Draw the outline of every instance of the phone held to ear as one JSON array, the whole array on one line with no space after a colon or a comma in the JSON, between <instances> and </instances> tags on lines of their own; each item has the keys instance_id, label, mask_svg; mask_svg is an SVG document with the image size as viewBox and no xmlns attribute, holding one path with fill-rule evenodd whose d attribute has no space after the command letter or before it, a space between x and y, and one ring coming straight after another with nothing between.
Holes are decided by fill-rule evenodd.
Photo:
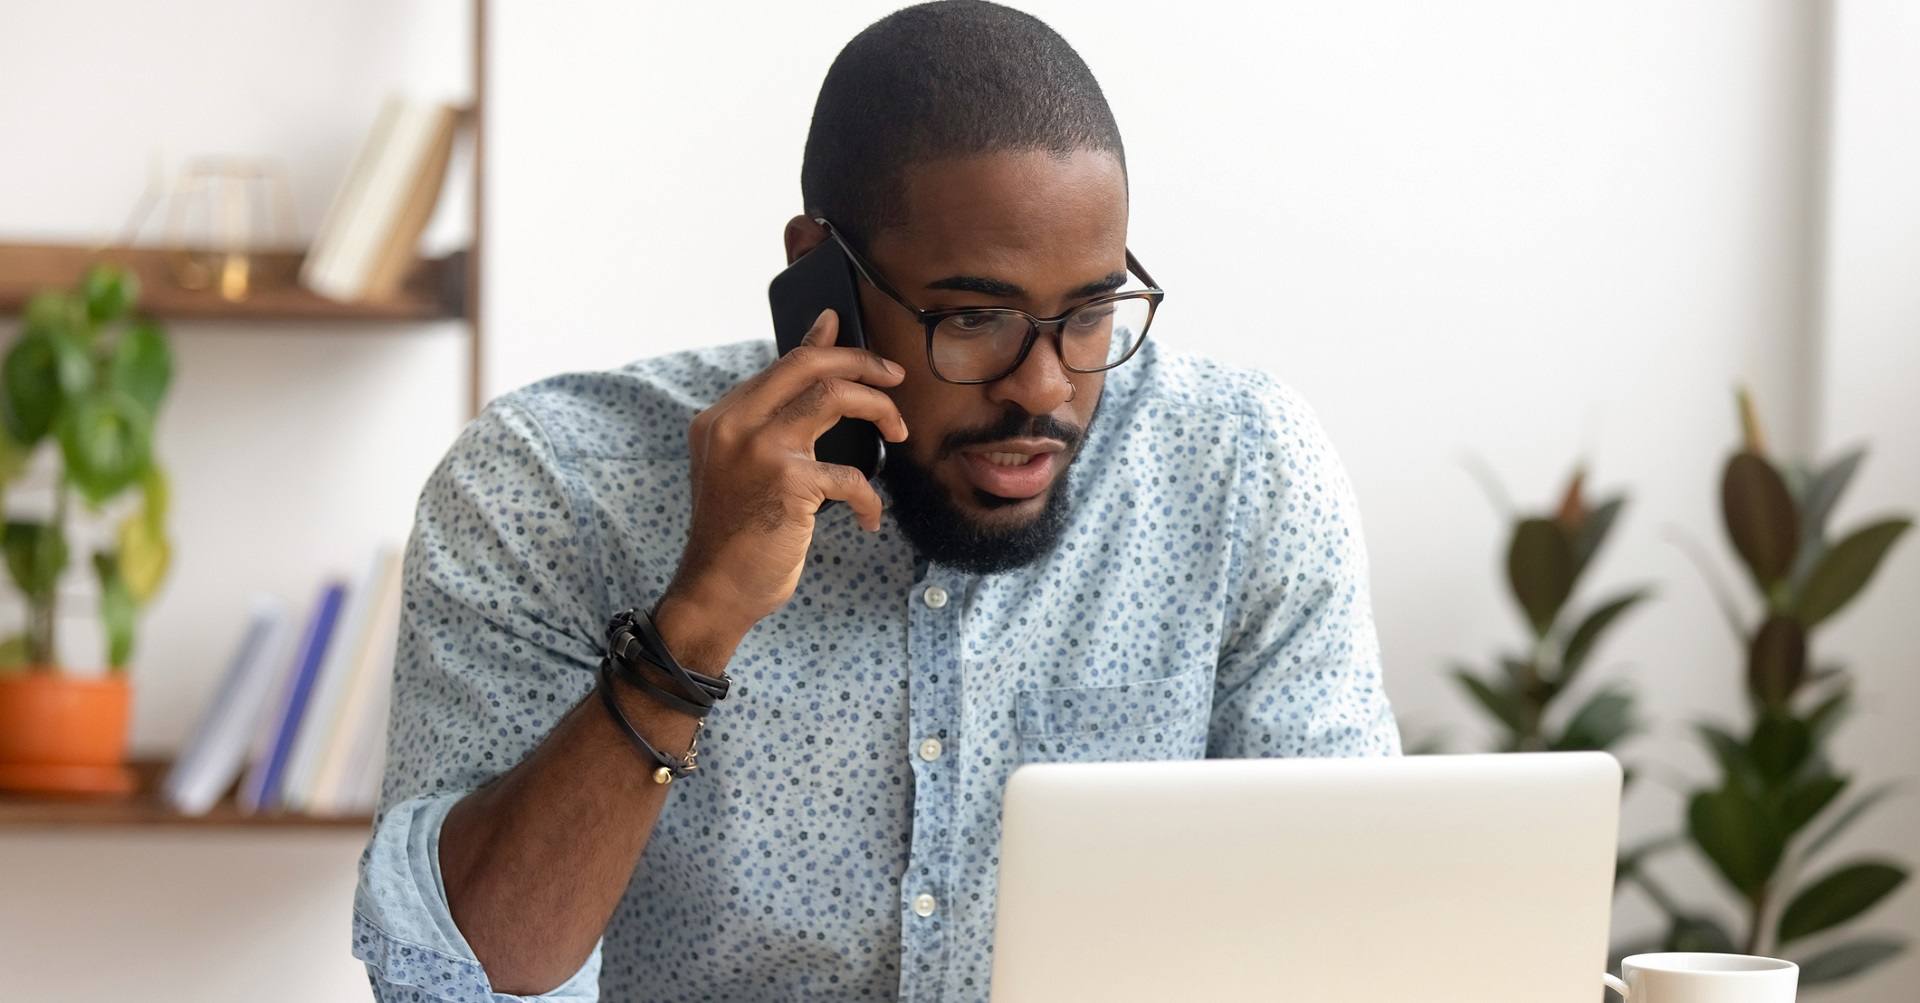
<instances>
[{"instance_id":1,"label":"phone held to ear","mask_svg":"<svg viewBox=\"0 0 1920 1003\"><path fill-rule=\"evenodd\" d=\"M837 346L867 348L860 319L857 276L851 263L837 241L826 240L774 277L768 288L778 353L783 356L795 348L824 309L833 308L838 318ZM876 475L884 462L884 441L872 422L849 418L843 419L816 440L814 454L818 461L853 466L869 479Z\"/></svg>"}]
</instances>

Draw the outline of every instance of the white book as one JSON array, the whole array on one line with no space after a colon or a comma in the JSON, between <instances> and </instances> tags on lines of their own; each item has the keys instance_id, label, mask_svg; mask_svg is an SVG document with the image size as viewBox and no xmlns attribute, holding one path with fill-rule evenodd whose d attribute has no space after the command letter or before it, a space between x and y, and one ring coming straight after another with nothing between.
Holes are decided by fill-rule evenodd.
<instances>
[{"instance_id":1,"label":"white book","mask_svg":"<svg viewBox=\"0 0 1920 1003\"><path fill-rule=\"evenodd\" d=\"M351 208L335 246L329 248L323 267L305 281L311 290L335 300L356 301L365 297L378 258L398 220L415 177L431 153L443 110L439 105L400 99L400 108L375 157L357 205Z\"/></svg>"},{"instance_id":2,"label":"white book","mask_svg":"<svg viewBox=\"0 0 1920 1003\"><path fill-rule=\"evenodd\" d=\"M339 814L350 763L364 742L380 742L385 736L371 733L367 719L378 710L368 707L381 683L379 675L390 674L400 612L402 556L398 550L389 550L365 633L365 639L352 666L346 690L333 729L306 798L305 809L314 814Z\"/></svg>"},{"instance_id":3,"label":"white book","mask_svg":"<svg viewBox=\"0 0 1920 1003\"><path fill-rule=\"evenodd\" d=\"M334 195L302 263L300 281L307 289L329 296L324 278L334 268L349 221L361 214L367 183L404 105L400 97L394 96L385 100Z\"/></svg>"},{"instance_id":4,"label":"white book","mask_svg":"<svg viewBox=\"0 0 1920 1003\"><path fill-rule=\"evenodd\" d=\"M330 809L336 814L372 814L377 807L383 781L394 674L392 652L390 648L384 671L376 672L366 709L366 737L354 747L344 776L339 799Z\"/></svg>"},{"instance_id":5,"label":"white book","mask_svg":"<svg viewBox=\"0 0 1920 1003\"><path fill-rule=\"evenodd\" d=\"M336 738L343 702L367 641L368 625L380 602L380 588L388 573L387 565L393 558L393 547L377 547L362 577L349 589L346 608L328 646L288 760L280 800L281 806L291 811L305 811L326 747Z\"/></svg>"},{"instance_id":6,"label":"white book","mask_svg":"<svg viewBox=\"0 0 1920 1003\"><path fill-rule=\"evenodd\" d=\"M162 783L162 796L169 805L186 814L203 814L216 804L246 766L253 740L270 708L271 701L294 642L294 625L283 602L275 596L262 595L254 597L248 623L219 687L188 744Z\"/></svg>"}]
</instances>

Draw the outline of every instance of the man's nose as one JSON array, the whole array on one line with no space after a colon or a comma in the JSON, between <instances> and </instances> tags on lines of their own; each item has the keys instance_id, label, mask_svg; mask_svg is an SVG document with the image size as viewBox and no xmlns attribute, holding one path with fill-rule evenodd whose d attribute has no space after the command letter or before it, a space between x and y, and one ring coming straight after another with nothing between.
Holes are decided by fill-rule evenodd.
<instances>
[{"instance_id":1,"label":"man's nose","mask_svg":"<svg viewBox=\"0 0 1920 1003\"><path fill-rule=\"evenodd\" d=\"M1027 356L1013 372L988 386L989 397L999 403L1011 403L1034 415L1050 414L1072 398L1075 392L1071 373L1066 369L1060 356L1057 332L1051 329L1043 329Z\"/></svg>"}]
</instances>

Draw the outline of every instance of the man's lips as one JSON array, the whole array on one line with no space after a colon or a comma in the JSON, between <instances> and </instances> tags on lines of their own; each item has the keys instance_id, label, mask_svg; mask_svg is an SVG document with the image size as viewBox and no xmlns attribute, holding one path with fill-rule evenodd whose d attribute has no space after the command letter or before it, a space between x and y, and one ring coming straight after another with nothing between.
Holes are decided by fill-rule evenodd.
<instances>
[{"instance_id":1,"label":"man's lips","mask_svg":"<svg viewBox=\"0 0 1920 1003\"><path fill-rule=\"evenodd\" d=\"M994 496L1011 499L1026 499L1042 494L1053 481L1065 445L1057 440L1024 438L1003 440L966 448L959 453L967 478L979 490Z\"/></svg>"}]
</instances>

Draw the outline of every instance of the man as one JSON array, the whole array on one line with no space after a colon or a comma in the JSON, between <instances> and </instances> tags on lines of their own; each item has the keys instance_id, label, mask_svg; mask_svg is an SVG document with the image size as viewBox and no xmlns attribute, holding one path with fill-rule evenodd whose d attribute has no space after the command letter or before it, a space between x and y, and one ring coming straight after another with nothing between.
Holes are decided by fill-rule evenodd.
<instances>
[{"instance_id":1,"label":"man","mask_svg":"<svg viewBox=\"0 0 1920 1003\"><path fill-rule=\"evenodd\" d=\"M800 350L776 362L770 338L543 381L497 400L464 431L423 491L410 547L384 798L356 900L354 945L382 999L475 1000L509 993L558 1000L984 999L988 992L1001 790L1014 767L1033 761L1396 754L1398 740L1381 686L1358 517L1345 476L1309 408L1269 378L1159 351L1145 335L1158 294L1126 245L1128 190L1121 138L1094 77L1065 41L1032 17L986 3L954 1L905 9L868 27L837 56L819 95L801 173L805 211L785 226L788 261L836 240L861 264L860 314L871 352L837 344L839 317L823 313ZM650 608L667 656L732 688L707 711L598 674L613 615ZM889 444L879 483L812 457L813 440L844 416L872 421ZM697 772L673 772L698 735Z\"/></svg>"}]
</instances>

